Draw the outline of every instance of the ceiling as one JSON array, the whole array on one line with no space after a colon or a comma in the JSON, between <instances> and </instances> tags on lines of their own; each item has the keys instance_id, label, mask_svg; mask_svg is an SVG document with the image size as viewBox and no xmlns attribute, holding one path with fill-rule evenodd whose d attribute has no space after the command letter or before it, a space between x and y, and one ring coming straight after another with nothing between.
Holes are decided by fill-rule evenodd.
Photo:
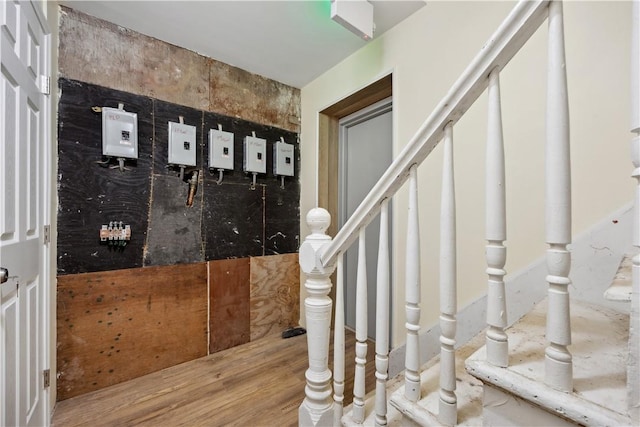
<instances>
[{"instance_id":1,"label":"ceiling","mask_svg":"<svg viewBox=\"0 0 640 427\"><path fill-rule=\"evenodd\" d=\"M211 0L207 1L179 0L124 1L112 0L62 0L60 4L130 29L191 50L203 55L298 88L302 87L368 43L330 19L331 0L234 0ZM425 5L425 0L369 0L374 5L375 39Z\"/></svg>"}]
</instances>

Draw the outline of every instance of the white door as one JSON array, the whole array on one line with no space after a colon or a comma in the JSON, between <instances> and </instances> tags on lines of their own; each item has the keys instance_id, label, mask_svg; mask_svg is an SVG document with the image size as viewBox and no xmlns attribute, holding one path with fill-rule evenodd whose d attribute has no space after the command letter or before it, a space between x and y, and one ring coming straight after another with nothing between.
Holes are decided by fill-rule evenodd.
<instances>
[{"instance_id":1,"label":"white door","mask_svg":"<svg viewBox=\"0 0 640 427\"><path fill-rule=\"evenodd\" d=\"M43 371L48 364L48 342L46 338L48 278L45 273L47 249L44 239L43 220L48 217L48 197L45 186L48 178L48 159L50 155L48 143L49 108L42 92L44 81L42 76L48 74L49 40L46 21L39 6L29 1L2 0L0 4L0 196L0 267L4 269L0 273L0 309L0 426L49 425L47 392L44 387Z\"/></svg>"},{"instance_id":2,"label":"white door","mask_svg":"<svg viewBox=\"0 0 640 427\"><path fill-rule=\"evenodd\" d=\"M339 121L340 134L339 139L340 154L339 187L339 224L341 228L391 163L392 159L392 103L390 97L344 118ZM368 308L367 334L370 338L375 339L376 325L376 285L378 246L380 224L378 216L368 226L366 232L367 280ZM346 253L344 263L345 297L345 324L355 330L355 302L358 247L357 240Z\"/></svg>"}]
</instances>

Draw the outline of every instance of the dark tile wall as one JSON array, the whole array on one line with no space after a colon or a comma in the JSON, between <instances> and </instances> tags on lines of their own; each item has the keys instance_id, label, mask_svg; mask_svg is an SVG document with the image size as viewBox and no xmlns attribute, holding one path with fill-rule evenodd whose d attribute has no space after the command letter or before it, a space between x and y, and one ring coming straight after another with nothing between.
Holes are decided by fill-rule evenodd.
<instances>
[{"instance_id":1,"label":"dark tile wall","mask_svg":"<svg viewBox=\"0 0 640 427\"><path fill-rule=\"evenodd\" d=\"M59 166L58 271L60 275L157 265L165 265L296 252L299 244L299 154L297 133L90 84L62 78L58 81L61 94L59 105ZM101 114L94 112L91 107L116 107L123 102L125 110L138 113L139 160L127 162L128 169L124 172L101 165ZM186 124L197 126L199 147L196 169L199 173L198 189L192 207L185 207L189 185L180 178L177 169L166 168L168 121L178 122L181 115ZM225 173L222 185L217 184L218 175L208 173L208 130L219 126L234 134L235 171ZM243 137L253 133L267 140L267 175L259 175L256 188L250 189L251 177L242 171L243 153ZM272 175L272 144L281 139L296 146L295 177L286 177L284 190L280 188L280 180ZM122 221L132 227L132 239L126 247L115 249L99 242L99 228L110 221Z\"/></svg>"}]
</instances>

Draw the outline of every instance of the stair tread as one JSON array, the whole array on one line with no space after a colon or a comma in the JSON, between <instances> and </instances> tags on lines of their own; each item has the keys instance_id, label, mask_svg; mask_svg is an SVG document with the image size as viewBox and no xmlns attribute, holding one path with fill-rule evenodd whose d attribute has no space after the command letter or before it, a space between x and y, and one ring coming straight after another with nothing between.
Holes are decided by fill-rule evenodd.
<instances>
[{"instance_id":1,"label":"stair tread","mask_svg":"<svg viewBox=\"0 0 640 427\"><path fill-rule=\"evenodd\" d=\"M625 255L622 260L609 288L605 291L604 296L607 300L616 301L631 301L632 287L632 255Z\"/></svg>"},{"instance_id":2,"label":"stair tread","mask_svg":"<svg viewBox=\"0 0 640 427\"><path fill-rule=\"evenodd\" d=\"M586 404L603 414L616 418L616 414L621 415L619 421L627 420L626 395L626 361L628 338L629 315L623 313L585 303L573 301L571 306L572 344L569 349L573 357L574 393L557 393L563 402L551 401L551 406L556 407L577 404ZM545 335L547 300L545 299L513 326L508 330L510 353L510 366L506 368L497 368L487 364L483 347L470 357L467 363L468 368L476 373L480 372L483 380L488 381L499 387L512 391L519 389L526 390L529 386L544 387L544 351L546 346ZM580 420L584 422L584 408L560 408L580 415ZM527 397L540 406L545 406L537 393ZM512 384L513 380L521 384ZM544 394L548 396L547 389ZM566 403L563 395L567 397Z\"/></svg>"},{"instance_id":3,"label":"stair tread","mask_svg":"<svg viewBox=\"0 0 640 427\"><path fill-rule=\"evenodd\" d=\"M344 427L375 426L375 390L365 395L365 412L367 415L365 419L362 423L355 422L352 417L352 404L345 407L343 416L341 421ZM390 427L402 427L403 425L401 413L391 405L387 397L387 425ZM386 388L387 396L389 396L403 384L403 375L400 374L386 382Z\"/></svg>"},{"instance_id":4,"label":"stair tread","mask_svg":"<svg viewBox=\"0 0 640 427\"><path fill-rule=\"evenodd\" d=\"M458 426L482 426L482 382L466 372L464 366L465 360L485 343L484 333L481 333L463 346L456 350L456 393L458 401ZM391 400L393 405L404 413L411 412L415 416L427 420L424 424L440 425L436 420L436 415L439 411L439 391L440 359L438 355L422 367L421 376L421 400L416 403L410 402L404 398L404 385L399 388L392 396Z\"/></svg>"}]
</instances>

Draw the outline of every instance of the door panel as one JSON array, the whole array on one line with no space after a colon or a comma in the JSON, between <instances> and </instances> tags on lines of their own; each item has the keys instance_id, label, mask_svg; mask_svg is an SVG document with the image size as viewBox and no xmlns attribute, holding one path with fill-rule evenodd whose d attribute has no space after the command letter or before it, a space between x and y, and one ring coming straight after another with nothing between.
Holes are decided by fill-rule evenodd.
<instances>
[{"instance_id":1,"label":"door panel","mask_svg":"<svg viewBox=\"0 0 640 427\"><path fill-rule=\"evenodd\" d=\"M48 307L46 299L48 282L44 273L44 261L47 251L42 235L44 220L48 215L45 211L46 156L49 152L45 132L47 104L45 96L41 93L42 75L48 68L47 62L49 41L42 14L31 1L0 1L0 138L0 198L4 202L0 206L0 266L9 270L9 279L0 286L0 412L0 426L20 426L45 425L49 424L43 377L43 371L48 361L44 322Z\"/></svg>"},{"instance_id":2,"label":"door panel","mask_svg":"<svg viewBox=\"0 0 640 427\"><path fill-rule=\"evenodd\" d=\"M340 120L340 161L339 186L339 222L340 228L353 213L392 161L392 112L391 99L386 99ZM375 310L376 306L377 262L380 224L379 217L375 217L366 229L366 240L368 311L367 332L370 338L375 339L376 327ZM344 270L345 278L345 324L355 330L356 315L355 310L358 246L357 241L345 254Z\"/></svg>"},{"instance_id":3,"label":"door panel","mask_svg":"<svg viewBox=\"0 0 640 427\"><path fill-rule=\"evenodd\" d=\"M17 142L16 122L17 112L17 91L15 85L2 69L0 75L1 82L0 99L2 101L4 114L0 114L0 129L3 142L2 151L2 155L0 159L1 172L0 173L0 191L3 195L4 206L0 211L0 239L7 241L15 239L16 222L15 213L17 206L13 204L9 205L8 201L14 201L16 198L16 164Z\"/></svg>"},{"instance_id":4,"label":"door panel","mask_svg":"<svg viewBox=\"0 0 640 427\"><path fill-rule=\"evenodd\" d=\"M0 320L3 325L5 337L0 343L0 354L3 354L5 358L3 366L0 366L0 383L3 384L3 395L0 401L0 417L1 425L18 425L18 401L15 390L17 390L19 365L18 364L19 352L5 350L15 348L19 348L18 335L19 315L17 295L17 286L3 286L0 292L0 297L2 302L0 305Z\"/></svg>"}]
</instances>

